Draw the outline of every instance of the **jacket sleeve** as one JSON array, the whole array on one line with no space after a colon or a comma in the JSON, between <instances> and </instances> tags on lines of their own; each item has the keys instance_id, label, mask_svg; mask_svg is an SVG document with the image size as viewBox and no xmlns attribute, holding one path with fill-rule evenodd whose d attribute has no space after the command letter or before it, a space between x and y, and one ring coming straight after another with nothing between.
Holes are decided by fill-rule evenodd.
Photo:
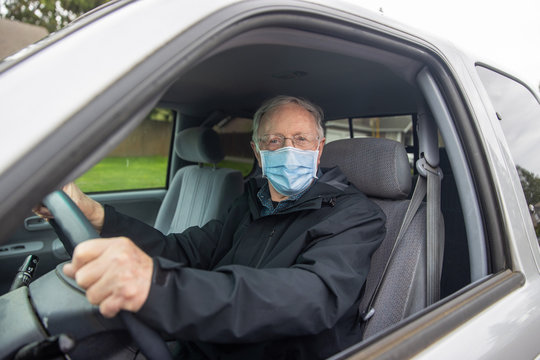
<instances>
[{"instance_id":1,"label":"jacket sleeve","mask_svg":"<svg viewBox=\"0 0 540 360\"><path fill-rule=\"evenodd\" d=\"M129 238L150 256L158 256L165 257L182 265L195 268L209 268L213 253L221 233L222 223L216 220L212 220L202 227L193 227L186 229L182 234L170 234L166 236L159 231L148 225L138 220L120 213L110 206L105 206L105 220L101 236L105 237L124 236Z\"/></svg>"},{"instance_id":2,"label":"jacket sleeve","mask_svg":"<svg viewBox=\"0 0 540 360\"><path fill-rule=\"evenodd\" d=\"M371 255L377 248L385 235L384 214L373 205L366 208L345 209L330 216L313 228L307 230L305 234L313 239L310 244L299 256L292 267L259 269L236 265L228 265L209 271L193 269L160 257L154 259L154 277L148 299L137 315L153 327L179 339L218 343L243 343L274 339L279 337L315 334L330 328L358 301L369 267Z\"/></svg>"}]
</instances>

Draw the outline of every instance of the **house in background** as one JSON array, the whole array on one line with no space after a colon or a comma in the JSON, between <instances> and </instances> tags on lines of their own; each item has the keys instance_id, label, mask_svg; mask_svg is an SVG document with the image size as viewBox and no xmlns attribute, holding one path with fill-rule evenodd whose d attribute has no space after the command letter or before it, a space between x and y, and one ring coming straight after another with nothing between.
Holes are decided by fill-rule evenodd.
<instances>
[{"instance_id":1,"label":"house in background","mask_svg":"<svg viewBox=\"0 0 540 360\"><path fill-rule=\"evenodd\" d=\"M13 54L27 46L39 40L48 35L48 32L46 28L11 20L0 18L0 60L5 58Z\"/></svg>"}]
</instances>

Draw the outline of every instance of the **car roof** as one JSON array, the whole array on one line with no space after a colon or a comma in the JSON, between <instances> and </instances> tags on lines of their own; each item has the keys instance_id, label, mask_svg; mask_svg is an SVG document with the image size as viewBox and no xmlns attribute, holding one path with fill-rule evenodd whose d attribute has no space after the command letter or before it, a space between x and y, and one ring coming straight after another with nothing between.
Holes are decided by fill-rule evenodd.
<instances>
[{"instance_id":1,"label":"car roof","mask_svg":"<svg viewBox=\"0 0 540 360\"><path fill-rule=\"evenodd\" d=\"M179 104L186 113L203 116L212 112L211 107L229 112L252 113L255 106L270 95L285 93L307 97L326 106L327 118L355 115L410 113L415 95L413 89L407 82L415 81L412 76L420 66L411 67L410 60L394 53L361 46L351 47L351 41L332 39L325 42L324 35L295 30L288 27L288 31L265 29L244 34L232 44L222 46L222 53L199 64L170 88L163 100ZM215 16L214 21L224 21L227 5L266 4L284 12L279 16L294 16L297 11L325 14L330 17L360 17L372 26L396 33L424 43L449 48L449 44L350 3L338 1L216 1L211 4L189 5L189 12L183 4L168 4L159 0L145 2L115 1L83 17L67 28L49 37L31 51L22 52L0 67L0 92L11 88L10 99L23 93L37 102L34 108L50 105L51 99L43 95L56 82L59 97L63 87L69 97L62 107L41 114L41 123L54 123L54 119L67 118L82 105L150 53L169 41L174 36L210 15L222 12L224 16ZM32 83L31 89L13 91L15 83ZM20 116L27 116L29 120L38 122L31 113L21 113L20 109L13 109ZM350 103L354 96L357 109L343 108L341 104ZM26 67L21 77L15 77L19 72L8 67ZM39 58L40 67L32 69L32 58ZM43 65L49 69L49 76L41 71ZM321 91L321 84L334 87ZM86 71L92 65L94 71ZM174 16L163 16L172 12ZM405 67L409 74L402 72ZM10 108L5 110L8 117Z\"/></svg>"},{"instance_id":2,"label":"car roof","mask_svg":"<svg viewBox=\"0 0 540 360\"><path fill-rule=\"evenodd\" d=\"M273 95L284 94L305 97L321 105L325 111L326 119L335 119L353 116L406 114L416 111L417 101L417 89L412 85L413 75L422 65L395 54L342 41L293 29L261 29L245 34L224 46L224 50L210 56L173 83L163 97L164 101L177 104L182 112L194 116L209 116L211 111L220 110L224 113L250 117L262 101ZM406 68L402 73L395 71L397 67ZM289 40L293 36L296 44Z\"/></svg>"}]
</instances>

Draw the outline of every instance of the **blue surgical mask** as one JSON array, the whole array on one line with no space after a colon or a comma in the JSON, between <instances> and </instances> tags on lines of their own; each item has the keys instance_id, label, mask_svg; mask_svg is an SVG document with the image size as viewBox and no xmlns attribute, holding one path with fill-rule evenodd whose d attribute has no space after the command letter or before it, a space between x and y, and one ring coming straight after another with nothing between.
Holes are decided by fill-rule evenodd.
<instances>
[{"instance_id":1,"label":"blue surgical mask","mask_svg":"<svg viewBox=\"0 0 540 360\"><path fill-rule=\"evenodd\" d=\"M264 150L260 151L262 166L263 176L268 179L276 191L285 196L289 196L297 194L307 189L316 177L319 150L303 150L292 147L284 147L274 151Z\"/></svg>"}]
</instances>

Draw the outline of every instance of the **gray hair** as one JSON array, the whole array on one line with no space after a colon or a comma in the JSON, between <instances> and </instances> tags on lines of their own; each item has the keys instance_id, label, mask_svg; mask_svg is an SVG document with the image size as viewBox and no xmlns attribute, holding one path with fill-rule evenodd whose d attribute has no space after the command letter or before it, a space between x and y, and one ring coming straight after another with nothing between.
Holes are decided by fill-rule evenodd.
<instances>
[{"instance_id":1,"label":"gray hair","mask_svg":"<svg viewBox=\"0 0 540 360\"><path fill-rule=\"evenodd\" d=\"M323 111L320 107L312 103L305 99L291 96L279 95L264 102L256 112L253 119L253 128L252 139L258 150L258 131L261 121L267 114L284 105L291 103L297 104L312 114L316 122L319 139L324 138L323 120L324 116Z\"/></svg>"}]
</instances>

